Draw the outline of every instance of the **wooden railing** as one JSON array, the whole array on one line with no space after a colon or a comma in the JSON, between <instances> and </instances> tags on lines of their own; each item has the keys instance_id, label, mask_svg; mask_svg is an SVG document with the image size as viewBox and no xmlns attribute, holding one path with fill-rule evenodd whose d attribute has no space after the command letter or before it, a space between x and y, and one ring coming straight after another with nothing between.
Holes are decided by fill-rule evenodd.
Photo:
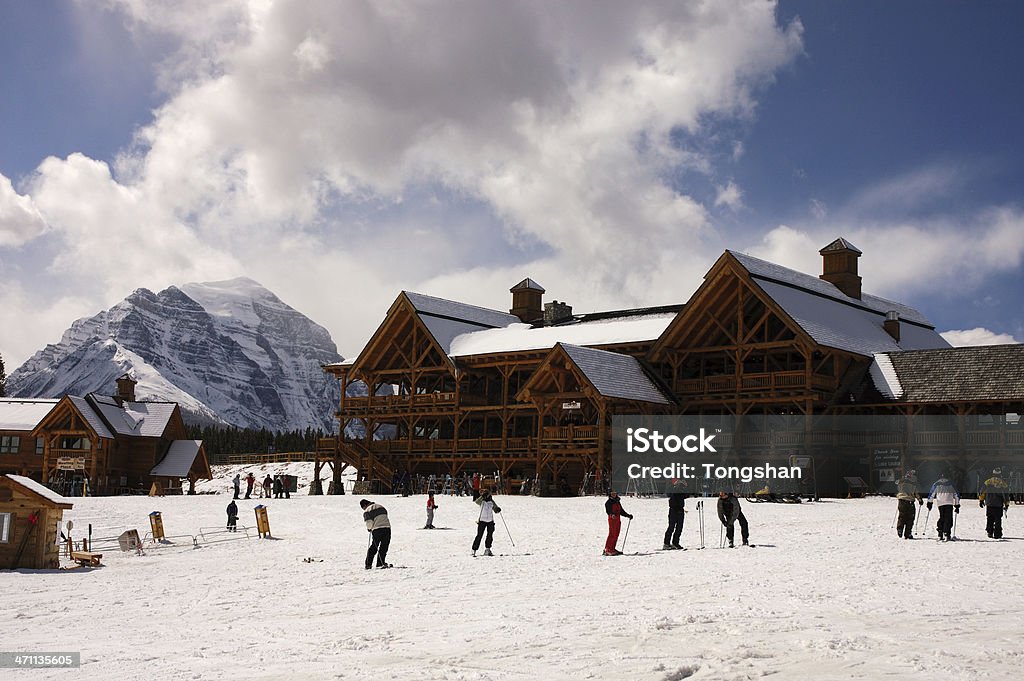
<instances>
[{"instance_id":1,"label":"wooden railing","mask_svg":"<svg viewBox=\"0 0 1024 681\"><path fill-rule=\"evenodd\" d=\"M343 409L338 412L397 411L407 411L421 409L432 409L442 407L454 407L456 403L456 394L452 392L431 392L426 393L345 397Z\"/></svg>"},{"instance_id":2,"label":"wooden railing","mask_svg":"<svg viewBox=\"0 0 1024 681\"><path fill-rule=\"evenodd\" d=\"M560 441L565 441L596 440L599 436L599 427L596 425L568 425L566 426L548 426L543 428L542 435L545 442Z\"/></svg>"},{"instance_id":3,"label":"wooden railing","mask_svg":"<svg viewBox=\"0 0 1024 681\"><path fill-rule=\"evenodd\" d=\"M484 452L502 453L507 452L525 453L534 449L535 439L526 437L511 437L503 441L502 438L479 438L439 439L420 438L376 440L370 443L369 448L375 455L404 455L410 453L420 455L452 456L471 455Z\"/></svg>"},{"instance_id":4,"label":"wooden railing","mask_svg":"<svg viewBox=\"0 0 1024 681\"><path fill-rule=\"evenodd\" d=\"M805 388L807 384L807 374L803 371L743 374L738 378L734 375L711 376L701 379L686 379L679 382L678 390L681 395L710 395L726 393L750 393L780 391L789 391ZM832 377L816 375L811 375L811 389L827 391L836 390L836 381Z\"/></svg>"},{"instance_id":5,"label":"wooden railing","mask_svg":"<svg viewBox=\"0 0 1024 681\"><path fill-rule=\"evenodd\" d=\"M245 453L229 455L224 463L235 465L258 465L272 463L299 462L311 462L315 460L316 456L316 452L277 452L273 453Z\"/></svg>"}]
</instances>

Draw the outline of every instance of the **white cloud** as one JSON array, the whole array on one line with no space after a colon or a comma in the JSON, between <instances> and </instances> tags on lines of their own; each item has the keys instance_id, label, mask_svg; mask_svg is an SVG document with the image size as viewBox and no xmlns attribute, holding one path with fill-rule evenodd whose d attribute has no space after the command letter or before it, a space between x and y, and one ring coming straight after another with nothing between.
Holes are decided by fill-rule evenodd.
<instances>
[{"instance_id":1,"label":"white cloud","mask_svg":"<svg viewBox=\"0 0 1024 681\"><path fill-rule=\"evenodd\" d=\"M949 330L941 333L942 337L953 346L974 346L987 345L1014 344L1019 342L1010 334L994 332L981 326L973 329L955 330Z\"/></svg>"},{"instance_id":2,"label":"white cloud","mask_svg":"<svg viewBox=\"0 0 1024 681\"><path fill-rule=\"evenodd\" d=\"M35 204L31 196L20 195L14 190L11 180L0 173L0 247L16 247L31 241L45 232L47 227L46 223Z\"/></svg>"},{"instance_id":3,"label":"white cloud","mask_svg":"<svg viewBox=\"0 0 1024 681\"><path fill-rule=\"evenodd\" d=\"M140 0L108 0L122 15L145 53L165 53L168 39L177 45L160 65L156 80L167 98L112 165L77 154L41 163L26 195L59 238L52 258L65 281L80 284L80 294L107 306L133 289L248 274L330 328L343 352L354 352L400 288L421 288L506 306L507 289L524 272L543 276L549 289L575 292L575 304L595 307L683 300L720 248L703 204L665 182L678 167L710 172L714 156L672 143L674 129L710 138L716 120L752 116L758 92L802 51L802 25L778 26L773 3L757 1L619 3L595 9L587 3L512 2L427 5L417 2L217 0L154 4ZM463 202L480 206L475 224L436 225L430 202L408 206L429 193L451 207L445 212L458 223ZM742 193L730 182L717 205L738 206ZM426 225L409 216L429 215Z\"/></svg>"},{"instance_id":4,"label":"white cloud","mask_svg":"<svg viewBox=\"0 0 1024 681\"><path fill-rule=\"evenodd\" d=\"M724 206L732 210L739 210L743 205L743 195L742 191L733 181L729 181L725 186L721 186L717 188L717 194L714 203L715 207Z\"/></svg>"}]
</instances>

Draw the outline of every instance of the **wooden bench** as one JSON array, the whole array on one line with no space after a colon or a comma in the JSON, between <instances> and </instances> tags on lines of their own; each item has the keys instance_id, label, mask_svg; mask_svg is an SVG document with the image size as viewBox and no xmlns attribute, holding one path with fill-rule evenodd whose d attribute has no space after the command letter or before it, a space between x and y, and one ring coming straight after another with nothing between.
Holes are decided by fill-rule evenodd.
<instances>
[{"instance_id":1,"label":"wooden bench","mask_svg":"<svg viewBox=\"0 0 1024 681\"><path fill-rule=\"evenodd\" d=\"M73 551L71 554L71 558L82 566L88 566L92 567L99 566L103 554L85 551Z\"/></svg>"}]
</instances>

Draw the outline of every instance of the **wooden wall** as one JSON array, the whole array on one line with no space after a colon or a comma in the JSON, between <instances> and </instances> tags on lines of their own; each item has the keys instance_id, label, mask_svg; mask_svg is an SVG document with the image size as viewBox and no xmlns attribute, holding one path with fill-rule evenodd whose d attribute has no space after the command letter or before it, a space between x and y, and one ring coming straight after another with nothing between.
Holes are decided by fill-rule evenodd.
<instances>
[{"instance_id":1,"label":"wooden wall","mask_svg":"<svg viewBox=\"0 0 1024 681\"><path fill-rule=\"evenodd\" d=\"M28 568L33 569L54 569L59 567L59 554L61 547L56 544L58 523L63 521L63 509L42 501L33 494L25 492L21 486L7 479L0 479L0 513L13 513L12 524L6 543L0 543L0 569ZM17 564L14 564L14 560L27 535L28 538ZM38 518L33 529L29 519L32 512L38 512Z\"/></svg>"}]
</instances>

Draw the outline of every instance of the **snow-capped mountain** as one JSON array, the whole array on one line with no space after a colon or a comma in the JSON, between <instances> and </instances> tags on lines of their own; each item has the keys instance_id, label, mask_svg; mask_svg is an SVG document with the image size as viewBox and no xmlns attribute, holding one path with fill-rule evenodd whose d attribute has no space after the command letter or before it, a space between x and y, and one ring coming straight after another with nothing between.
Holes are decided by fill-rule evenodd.
<instances>
[{"instance_id":1,"label":"snow-capped mountain","mask_svg":"<svg viewBox=\"0 0 1024 681\"><path fill-rule=\"evenodd\" d=\"M191 422L229 423L237 426L283 430L311 427L331 432L337 429L332 415L337 406L339 393L337 380L322 371L321 365L342 360L329 333L254 281L245 277L224 281L172 286L156 294L140 288L115 306L92 317L76 320L57 344L46 345L8 377L9 393L21 397L46 397L93 392L113 393L115 378L129 371L137 380L136 399L177 401Z\"/></svg>"}]
</instances>

